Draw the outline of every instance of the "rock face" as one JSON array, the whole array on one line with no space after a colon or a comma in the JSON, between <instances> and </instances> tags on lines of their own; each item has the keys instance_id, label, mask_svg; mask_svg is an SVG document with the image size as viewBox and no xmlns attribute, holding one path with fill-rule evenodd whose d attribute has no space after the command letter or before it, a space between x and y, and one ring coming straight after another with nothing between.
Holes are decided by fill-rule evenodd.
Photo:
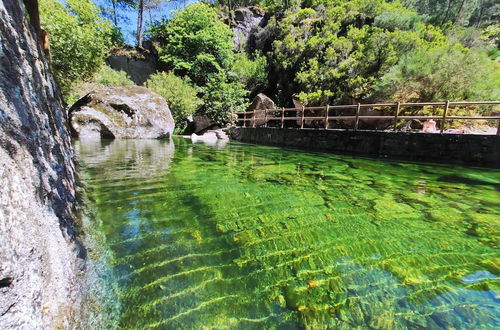
<instances>
[{"instance_id":1,"label":"rock face","mask_svg":"<svg viewBox=\"0 0 500 330\"><path fill-rule=\"evenodd\" d=\"M70 120L73 134L80 137L127 138L163 138L172 136L175 124L167 103L162 97L144 87L134 86L119 87L113 88L101 86L77 101L70 109Z\"/></svg>"},{"instance_id":2,"label":"rock face","mask_svg":"<svg viewBox=\"0 0 500 330\"><path fill-rule=\"evenodd\" d=\"M0 1L0 207L0 328L35 329L67 326L72 304L77 298L78 273L83 264L84 250L79 248L75 233L74 222L76 210L74 156L66 126L67 121L60 96L40 47L35 38L33 27L26 19L19 1Z\"/></svg>"},{"instance_id":3,"label":"rock face","mask_svg":"<svg viewBox=\"0 0 500 330\"><path fill-rule=\"evenodd\" d=\"M275 105L274 101L262 93L259 93L253 100L247 111L261 110L268 109L274 109ZM255 121L255 126L259 126L264 125L265 121L264 118L266 113L262 112L256 112L255 115L256 120ZM247 122L247 125L252 124L252 122Z\"/></svg>"},{"instance_id":4,"label":"rock face","mask_svg":"<svg viewBox=\"0 0 500 330\"><path fill-rule=\"evenodd\" d=\"M264 33L263 27L266 22L264 12L257 7L251 6L249 7L245 7L239 8L234 11L233 34L233 40L235 49L239 51L249 51L260 48L262 47L261 40L262 39L260 35Z\"/></svg>"},{"instance_id":5,"label":"rock face","mask_svg":"<svg viewBox=\"0 0 500 330\"><path fill-rule=\"evenodd\" d=\"M125 71L133 82L138 85L143 85L151 75L155 73L157 68L156 60L154 54L154 49L151 45L150 48L140 52L133 47L128 46L121 49L115 50L113 54L106 59L108 65L115 70L120 71Z\"/></svg>"}]
</instances>

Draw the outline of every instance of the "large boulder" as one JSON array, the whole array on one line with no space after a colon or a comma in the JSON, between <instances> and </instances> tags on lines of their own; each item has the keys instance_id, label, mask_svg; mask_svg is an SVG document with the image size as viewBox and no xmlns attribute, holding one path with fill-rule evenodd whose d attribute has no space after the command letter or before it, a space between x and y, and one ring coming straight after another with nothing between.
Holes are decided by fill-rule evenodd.
<instances>
[{"instance_id":1,"label":"large boulder","mask_svg":"<svg viewBox=\"0 0 500 330\"><path fill-rule=\"evenodd\" d=\"M274 109L275 105L274 101L261 92L256 96L255 96L251 104L246 111L262 110L269 109ZM264 119L265 115L265 111L260 111L255 113L255 126L259 126L264 125L265 121ZM253 122L247 121L246 125L253 125ZM272 114L267 114L269 118Z\"/></svg>"},{"instance_id":2,"label":"large boulder","mask_svg":"<svg viewBox=\"0 0 500 330\"><path fill-rule=\"evenodd\" d=\"M75 136L88 137L119 138L123 139L132 138L163 138L172 136L174 128L174 120L170 112L167 102L157 94L144 87L136 86L117 87L113 88L103 86L86 95L76 102L70 109L69 113L72 132Z\"/></svg>"}]
</instances>

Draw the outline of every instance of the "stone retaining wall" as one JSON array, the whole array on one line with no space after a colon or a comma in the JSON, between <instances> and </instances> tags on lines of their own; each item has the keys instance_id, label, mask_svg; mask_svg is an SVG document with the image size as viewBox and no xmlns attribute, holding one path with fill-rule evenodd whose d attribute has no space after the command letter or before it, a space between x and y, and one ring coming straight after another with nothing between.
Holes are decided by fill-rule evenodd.
<instances>
[{"instance_id":1,"label":"stone retaining wall","mask_svg":"<svg viewBox=\"0 0 500 330\"><path fill-rule=\"evenodd\" d=\"M239 141L260 144L273 145L311 150L319 150L337 153L345 153L419 161L442 162L446 163L463 164L500 168L500 136L484 135L442 134L373 131L320 130L316 129L289 129L267 128L252 128L232 127L229 132L232 138Z\"/></svg>"}]
</instances>

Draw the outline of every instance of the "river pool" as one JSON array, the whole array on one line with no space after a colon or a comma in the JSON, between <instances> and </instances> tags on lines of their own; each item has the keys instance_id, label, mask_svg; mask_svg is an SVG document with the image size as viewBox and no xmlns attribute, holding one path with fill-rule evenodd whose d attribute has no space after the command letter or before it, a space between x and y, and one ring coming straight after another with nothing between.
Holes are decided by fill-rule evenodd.
<instances>
[{"instance_id":1,"label":"river pool","mask_svg":"<svg viewBox=\"0 0 500 330\"><path fill-rule=\"evenodd\" d=\"M75 146L90 204L110 252L109 264L114 274L107 279L116 290L117 308L115 316L122 328L159 328L163 329L220 328L243 329L346 328L404 329L409 328L498 328L500 324L500 257L498 248L500 227L500 171L446 165L424 164L305 152L232 142L213 145L193 144L189 140L175 139L171 141L144 140L76 141Z\"/></svg>"}]
</instances>

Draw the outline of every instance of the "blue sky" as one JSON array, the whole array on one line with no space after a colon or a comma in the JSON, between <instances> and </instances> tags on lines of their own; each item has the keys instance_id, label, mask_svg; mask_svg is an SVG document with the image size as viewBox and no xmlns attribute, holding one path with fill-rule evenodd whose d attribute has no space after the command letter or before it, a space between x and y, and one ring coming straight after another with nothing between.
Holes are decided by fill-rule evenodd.
<instances>
[{"instance_id":1,"label":"blue sky","mask_svg":"<svg viewBox=\"0 0 500 330\"><path fill-rule=\"evenodd\" d=\"M175 10L184 8L184 3L188 4L196 2L198 0L187 0L185 1L178 1L168 2L164 1L160 7L153 10L145 10L143 18L144 22L144 29L153 22L158 21L165 17L170 17ZM126 43L134 45L135 43L135 34L137 23L137 10L132 8L124 9L119 8L118 13L121 17L118 22L118 26L121 30L124 36ZM111 0L90 0L100 8L111 8ZM106 14L111 14L111 12L107 10Z\"/></svg>"}]
</instances>

